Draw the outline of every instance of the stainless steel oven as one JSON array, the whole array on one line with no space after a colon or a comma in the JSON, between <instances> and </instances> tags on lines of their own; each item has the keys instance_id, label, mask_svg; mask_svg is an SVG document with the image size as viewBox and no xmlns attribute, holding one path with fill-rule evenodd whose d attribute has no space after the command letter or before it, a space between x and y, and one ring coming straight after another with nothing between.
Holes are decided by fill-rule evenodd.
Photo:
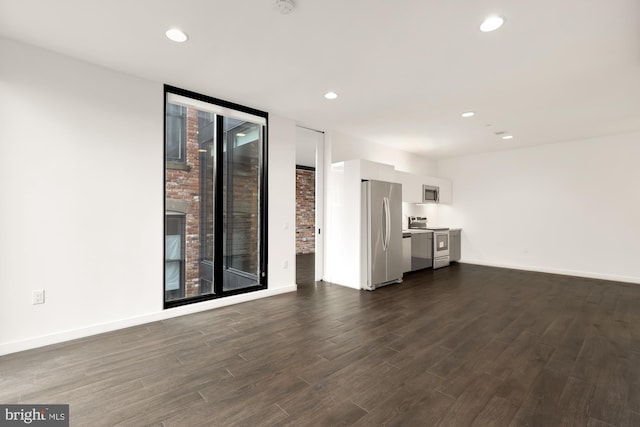
<instances>
[{"instance_id":1,"label":"stainless steel oven","mask_svg":"<svg viewBox=\"0 0 640 427\"><path fill-rule=\"evenodd\" d=\"M435 269L448 266L450 264L449 249L449 228L444 229L433 229L434 234L433 239L433 268Z\"/></svg>"},{"instance_id":2,"label":"stainless steel oven","mask_svg":"<svg viewBox=\"0 0 640 427\"><path fill-rule=\"evenodd\" d=\"M449 228L429 228L427 225L427 217L409 217L409 229L421 229L433 231L433 268L435 269L448 266L450 263L450 256L449 247L450 243Z\"/></svg>"}]
</instances>

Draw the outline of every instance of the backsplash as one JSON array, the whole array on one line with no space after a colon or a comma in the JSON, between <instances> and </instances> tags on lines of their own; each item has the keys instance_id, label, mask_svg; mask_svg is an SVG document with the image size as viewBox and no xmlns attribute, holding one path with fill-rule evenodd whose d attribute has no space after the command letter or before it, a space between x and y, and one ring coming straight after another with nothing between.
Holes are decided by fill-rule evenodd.
<instances>
[{"instance_id":1,"label":"backsplash","mask_svg":"<svg viewBox=\"0 0 640 427\"><path fill-rule=\"evenodd\" d=\"M429 226L440 226L443 224L439 224L439 217L438 215L439 205L435 203L431 203L425 205L413 203L402 203L403 225L403 229L408 229L408 217L413 216L427 217Z\"/></svg>"}]
</instances>

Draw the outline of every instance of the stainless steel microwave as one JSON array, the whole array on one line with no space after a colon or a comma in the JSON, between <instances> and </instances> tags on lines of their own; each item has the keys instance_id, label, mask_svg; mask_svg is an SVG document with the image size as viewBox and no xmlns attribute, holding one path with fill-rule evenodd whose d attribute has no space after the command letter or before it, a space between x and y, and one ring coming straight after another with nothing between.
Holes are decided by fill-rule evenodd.
<instances>
[{"instance_id":1,"label":"stainless steel microwave","mask_svg":"<svg viewBox=\"0 0 640 427\"><path fill-rule=\"evenodd\" d=\"M439 187L435 186L423 185L422 194L422 202L425 203L438 203L439 201Z\"/></svg>"}]
</instances>

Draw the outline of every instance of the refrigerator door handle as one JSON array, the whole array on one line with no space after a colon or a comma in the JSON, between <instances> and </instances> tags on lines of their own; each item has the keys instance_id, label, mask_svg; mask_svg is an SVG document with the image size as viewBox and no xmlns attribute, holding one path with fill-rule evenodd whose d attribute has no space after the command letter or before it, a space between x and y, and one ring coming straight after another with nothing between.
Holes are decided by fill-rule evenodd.
<instances>
[{"instance_id":1,"label":"refrigerator door handle","mask_svg":"<svg viewBox=\"0 0 640 427\"><path fill-rule=\"evenodd\" d=\"M391 215L390 204L390 200L391 199L387 198L387 245L388 249L390 245L391 233Z\"/></svg>"},{"instance_id":2,"label":"refrigerator door handle","mask_svg":"<svg viewBox=\"0 0 640 427\"><path fill-rule=\"evenodd\" d=\"M386 219L387 221L386 216L387 212L386 207L386 197L384 197L382 201L382 221L383 225L382 232L382 248L386 253Z\"/></svg>"},{"instance_id":3,"label":"refrigerator door handle","mask_svg":"<svg viewBox=\"0 0 640 427\"><path fill-rule=\"evenodd\" d=\"M386 230L386 246L388 251L390 240L390 209L389 198L385 196L385 200L386 204L385 203L386 211L386 222L385 226Z\"/></svg>"},{"instance_id":4,"label":"refrigerator door handle","mask_svg":"<svg viewBox=\"0 0 640 427\"><path fill-rule=\"evenodd\" d=\"M384 220L384 229L383 248L386 253L389 246L390 240L390 206L388 197L383 197Z\"/></svg>"}]
</instances>

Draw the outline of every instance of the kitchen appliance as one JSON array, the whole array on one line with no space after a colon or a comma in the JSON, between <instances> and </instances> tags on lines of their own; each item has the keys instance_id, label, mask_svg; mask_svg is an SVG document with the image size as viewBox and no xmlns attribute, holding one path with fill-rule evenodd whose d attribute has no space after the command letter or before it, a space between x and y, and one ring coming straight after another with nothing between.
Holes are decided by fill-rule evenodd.
<instances>
[{"instance_id":1,"label":"kitchen appliance","mask_svg":"<svg viewBox=\"0 0 640 427\"><path fill-rule=\"evenodd\" d=\"M433 269L449 266L450 262L449 251L449 228L434 228L429 230L433 230Z\"/></svg>"},{"instance_id":2,"label":"kitchen appliance","mask_svg":"<svg viewBox=\"0 0 640 427\"><path fill-rule=\"evenodd\" d=\"M408 218L408 228L411 229L427 229L427 217L423 217L411 216L409 217Z\"/></svg>"},{"instance_id":3,"label":"kitchen appliance","mask_svg":"<svg viewBox=\"0 0 640 427\"><path fill-rule=\"evenodd\" d=\"M439 187L435 186L425 185L423 185L422 194L422 202L425 203L438 203L439 201Z\"/></svg>"},{"instance_id":4,"label":"kitchen appliance","mask_svg":"<svg viewBox=\"0 0 640 427\"><path fill-rule=\"evenodd\" d=\"M366 284L363 280L362 289L372 290L385 285L402 282L403 271L402 246L402 184L371 180L365 180L361 182L362 196L362 219L363 255L366 259Z\"/></svg>"},{"instance_id":5,"label":"kitchen appliance","mask_svg":"<svg viewBox=\"0 0 640 427\"><path fill-rule=\"evenodd\" d=\"M427 225L427 217L409 217L409 229L419 229L433 231L433 268L435 269L447 266L450 264L449 239L450 241L449 228L429 228Z\"/></svg>"}]
</instances>

